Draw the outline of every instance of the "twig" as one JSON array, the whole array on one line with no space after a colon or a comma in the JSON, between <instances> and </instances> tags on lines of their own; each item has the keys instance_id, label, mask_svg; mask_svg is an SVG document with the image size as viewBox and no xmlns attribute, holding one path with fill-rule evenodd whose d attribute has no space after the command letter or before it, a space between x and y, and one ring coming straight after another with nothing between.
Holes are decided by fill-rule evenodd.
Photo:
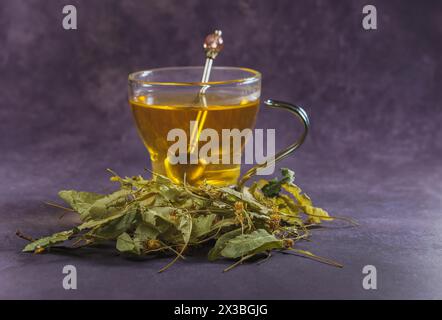
<instances>
[{"instance_id":1,"label":"twig","mask_svg":"<svg viewBox=\"0 0 442 320\"><path fill-rule=\"evenodd\" d=\"M159 270L158 273L161 273L168 269L170 267L177 261L184 251L184 250L186 247L187 246L183 246L182 250L179 253L175 258L164 267Z\"/></svg>"},{"instance_id":2,"label":"twig","mask_svg":"<svg viewBox=\"0 0 442 320\"><path fill-rule=\"evenodd\" d=\"M71 208L66 207L52 202L43 202L46 204L50 206L56 207L64 210L68 211L77 212Z\"/></svg>"},{"instance_id":3,"label":"twig","mask_svg":"<svg viewBox=\"0 0 442 320\"><path fill-rule=\"evenodd\" d=\"M226 272L231 270L241 264L246 260L254 256L256 254L251 254L243 257L239 260L230 266L223 270L223 272Z\"/></svg>"},{"instance_id":4,"label":"twig","mask_svg":"<svg viewBox=\"0 0 442 320\"><path fill-rule=\"evenodd\" d=\"M330 259L318 256L308 251L297 249L291 248L287 248L287 250L293 251L297 254L294 255L297 255L317 261L326 264L336 267L341 268L343 268L343 265L337 262ZM291 254L288 252L280 251L284 254Z\"/></svg>"},{"instance_id":5,"label":"twig","mask_svg":"<svg viewBox=\"0 0 442 320\"><path fill-rule=\"evenodd\" d=\"M164 267L158 271L160 273L166 270L176 262L180 256L182 256L183 253L188 246L190 238L190 236L189 235L189 239L186 240L182 248L177 256L168 264ZM189 234L191 234L193 228L192 219L190 215L189 214L190 220L190 227Z\"/></svg>"},{"instance_id":6,"label":"twig","mask_svg":"<svg viewBox=\"0 0 442 320\"><path fill-rule=\"evenodd\" d=\"M271 252L269 250L267 253L267 256L261 260L256 263L259 265L263 263L268 261L272 256Z\"/></svg>"},{"instance_id":7,"label":"twig","mask_svg":"<svg viewBox=\"0 0 442 320\"><path fill-rule=\"evenodd\" d=\"M18 237L28 241L31 242L36 241L31 237L29 236L24 234L19 230L16 231L16 236L18 236Z\"/></svg>"}]
</instances>

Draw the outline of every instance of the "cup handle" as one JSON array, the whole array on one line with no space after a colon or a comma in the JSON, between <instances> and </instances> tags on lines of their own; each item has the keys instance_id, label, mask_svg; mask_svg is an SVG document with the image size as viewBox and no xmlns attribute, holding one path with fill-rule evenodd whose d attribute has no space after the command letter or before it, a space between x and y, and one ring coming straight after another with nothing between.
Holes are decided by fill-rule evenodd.
<instances>
[{"instance_id":1,"label":"cup handle","mask_svg":"<svg viewBox=\"0 0 442 320\"><path fill-rule=\"evenodd\" d=\"M285 158L292 153L298 148L302 145L308 133L310 126L310 121L308 116L305 110L298 106L285 102L269 99L263 102L267 107L273 108L284 109L297 116L297 117L302 123L304 127L304 131L298 140L284 149L275 154L271 159L261 164L257 164L245 173L240 179L237 185L237 189L242 190L245 182L255 175L258 169L262 168L275 163Z\"/></svg>"}]
</instances>

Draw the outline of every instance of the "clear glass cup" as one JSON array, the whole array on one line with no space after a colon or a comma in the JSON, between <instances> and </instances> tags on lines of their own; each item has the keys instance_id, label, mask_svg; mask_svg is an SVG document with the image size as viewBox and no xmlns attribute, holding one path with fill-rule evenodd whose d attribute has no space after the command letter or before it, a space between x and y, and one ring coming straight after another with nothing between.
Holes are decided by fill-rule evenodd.
<instances>
[{"instance_id":1,"label":"clear glass cup","mask_svg":"<svg viewBox=\"0 0 442 320\"><path fill-rule=\"evenodd\" d=\"M254 129L259 106L261 89L261 74L257 71L245 68L227 67L213 67L210 76L210 82L204 83L200 82L204 67L171 67L136 72L129 75L129 101L139 134L150 155L153 172L169 177L172 181L179 183L185 181L190 184L197 185L204 182L215 185L224 186L237 184L240 174L240 165L234 158L243 151L248 136L244 136L239 145L233 145L233 141L218 141L219 148L211 149L209 154L211 161L199 156L198 152L203 150L208 141L212 139L215 132L221 138L223 129L232 130L237 129L241 132L245 129ZM292 152L303 142L308 128L308 116L306 122L298 107L284 103L269 100L265 104L275 107L281 107L295 113L305 124L305 134L294 144L276 155L272 161L276 161ZM171 149L179 139L177 132L186 133L185 147L171 153ZM262 164L252 169L245 175L248 180ZM177 153L188 161L176 163Z\"/></svg>"}]
</instances>

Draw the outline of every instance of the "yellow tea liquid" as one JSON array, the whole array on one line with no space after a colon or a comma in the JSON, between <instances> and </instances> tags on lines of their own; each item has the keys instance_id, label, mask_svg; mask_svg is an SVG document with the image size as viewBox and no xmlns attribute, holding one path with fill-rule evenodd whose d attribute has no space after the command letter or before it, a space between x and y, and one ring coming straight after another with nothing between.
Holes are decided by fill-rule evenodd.
<instances>
[{"instance_id":1,"label":"yellow tea liquid","mask_svg":"<svg viewBox=\"0 0 442 320\"><path fill-rule=\"evenodd\" d=\"M173 93L153 96L140 96L129 102L131 107L139 133L149 152L153 171L169 177L173 182L182 182L186 173L186 182L196 186L206 180L209 184L224 186L235 184L240 175L240 164L221 164L222 152L226 152L222 147L222 129L253 129L258 111L259 100L251 101L244 100L238 101L238 97L218 96L207 94L207 108L205 109L198 105L197 95L188 93ZM202 128L212 128L218 133L220 144L219 152L220 164L207 163L189 164L171 164L167 156L169 147L177 141L167 141L167 136L170 130L177 128L184 130L189 141L191 134L190 122L197 120L198 116L204 109L206 113ZM245 143L243 138L240 145L242 150ZM208 143L199 141L198 147ZM232 145L227 152L234 153Z\"/></svg>"}]
</instances>

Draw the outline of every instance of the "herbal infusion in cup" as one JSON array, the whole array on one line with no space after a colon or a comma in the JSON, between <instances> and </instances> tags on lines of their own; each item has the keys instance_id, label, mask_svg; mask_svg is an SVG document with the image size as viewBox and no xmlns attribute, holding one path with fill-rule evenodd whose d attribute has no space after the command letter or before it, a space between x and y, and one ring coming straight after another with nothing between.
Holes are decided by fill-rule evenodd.
<instances>
[{"instance_id":1,"label":"herbal infusion in cup","mask_svg":"<svg viewBox=\"0 0 442 320\"><path fill-rule=\"evenodd\" d=\"M182 182L185 176L187 182L194 185L200 184L204 181L214 185L232 185L236 183L240 173L240 164L235 164L233 160L233 154L238 151L233 139L226 141L221 141L222 131L237 129L241 132L245 129L253 129L259 106L259 83L249 87L249 92L244 92L244 88L233 89L237 86L236 82L231 89L232 85L224 85L223 90L217 89L215 84L212 94L209 89L205 96L205 106L201 106L198 102L198 88L185 88L188 90L173 90L169 94L165 88L159 92L148 93L144 95L136 95L129 100L140 136L149 152L153 171L166 176L175 182ZM211 159L219 159L208 163L202 157L198 158L197 163L191 163L190 159L185 163L172 163L168 156L169 149L176 141L168 141L168 133L175 129L180 129L187 134L188 139L186 143L189 153L192 146L191 137L205 129L213 130L210 138L214 139L214 134L219 137L217 150L211 149ZM202 150L209 139L197 137L196 150ZM241 139L239 153L243 149L246 139ZM228 73L228 69L221 72ZM236 68L234 72L240 72ZM230 159L226 163L225 159Z\"/></svg>"}]
</instances>

